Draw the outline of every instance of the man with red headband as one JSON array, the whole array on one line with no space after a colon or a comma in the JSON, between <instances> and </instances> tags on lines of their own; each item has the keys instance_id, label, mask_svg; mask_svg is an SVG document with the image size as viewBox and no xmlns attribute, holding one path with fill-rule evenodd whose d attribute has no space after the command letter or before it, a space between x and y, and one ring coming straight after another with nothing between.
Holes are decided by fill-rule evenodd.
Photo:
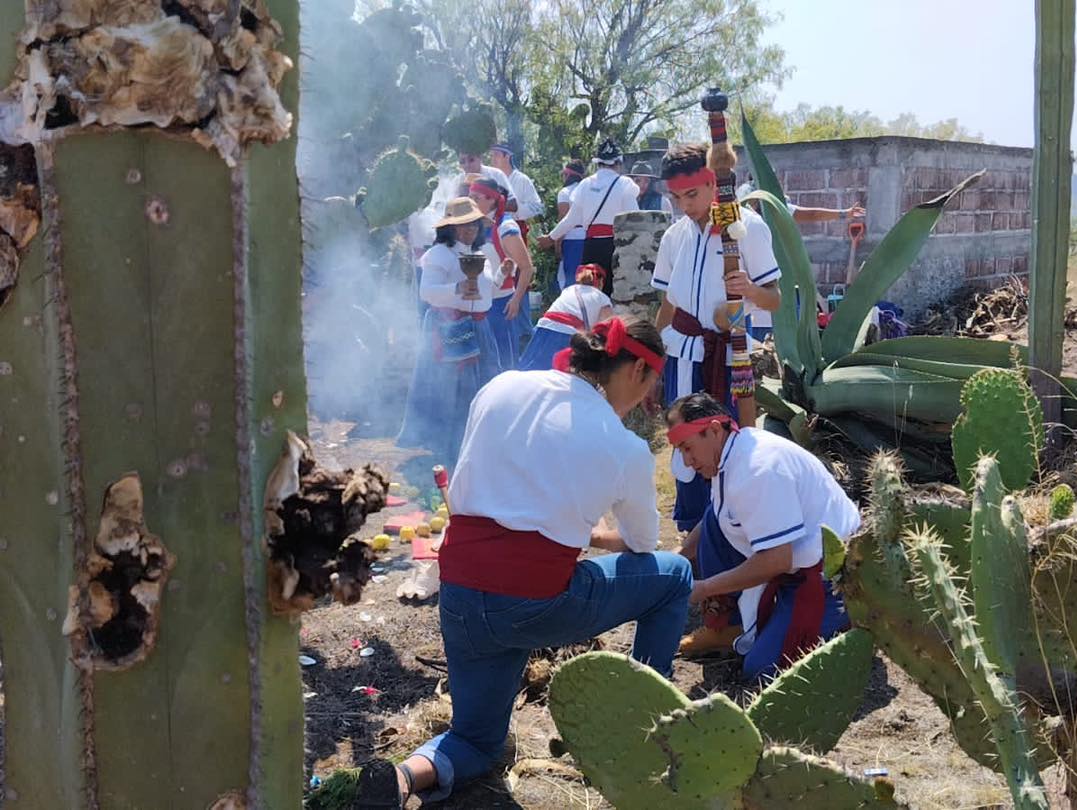
<instances>
[{"instance_id":1,"label":"man with red headband","mask_svg":"<svg viewBox=\"0 0 1077 810\"><path fill-rule=\"evenodd\" d=\"M804 652L849 626L842 601L823 576L822 526L828 526L844 541L860 527L859 511L817 457L791 441L761 429L738 427L723 406L703 392L677 400L667 413L669 443L680 450L686 464L711 482L711 501L703 519L689 534L681 553L697 562L699 572L691 601L704 604L704 628L682 641L681 652L688 654L716 649L732 639L731 630L741 630L732 647L744 657L743 675L751 681L766 676L797 660Z\"/></svg>"},{"instance_id":2,"label":"man with red headband","mask_svg":"<svg viewBox=\"0 0 1077 810\"><path fill-rule=\"evenodd\" d=\"M660 243L651 284L664 294L656 320L668 353L664 387L666 403L695 392L706 391L732 410L729 334L717 325L715 315L720 308L724 312L728 293L743 297L747 311L755 309L774 311L781 304L777 283L780 273L773 251L769 228L758 214L742 207L740 212L744 230L738 242L742 271L725 276L721 235L711 227L711 207L715 197L716 176L707 166L707 147L703 143L673 146L662 159L661 175L673 200L686 215L668 228ZM683 462L676 451L672 458L673 473L677 483L677 497L673 517L682 532L693 528L705 512L708 498L708 483Z\"/></svg>"}]
</instances>

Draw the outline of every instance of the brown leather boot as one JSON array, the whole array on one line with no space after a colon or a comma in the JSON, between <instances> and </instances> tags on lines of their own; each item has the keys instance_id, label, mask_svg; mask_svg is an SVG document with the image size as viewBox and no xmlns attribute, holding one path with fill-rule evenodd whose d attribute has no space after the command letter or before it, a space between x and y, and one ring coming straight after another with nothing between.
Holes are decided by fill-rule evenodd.
<instances>
[{"instance_id":1,"label":"brown leather boot","mask_svg":"<svg viewBox=\"0 0 1077 810\"><path fill-rule=\"evenodd\" d=\"M743 632L741 626L737 625L727 626L719 630L702 625L691 633L683 637L679 646L679 653L685 657L695 657L720 652L732 652L733 641Z\"/></svg>"}]
</instances>

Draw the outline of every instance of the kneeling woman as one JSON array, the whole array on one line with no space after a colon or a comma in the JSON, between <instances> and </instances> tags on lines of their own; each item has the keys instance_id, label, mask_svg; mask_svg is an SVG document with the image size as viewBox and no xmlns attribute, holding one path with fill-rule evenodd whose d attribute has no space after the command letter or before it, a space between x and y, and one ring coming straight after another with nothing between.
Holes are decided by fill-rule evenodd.
<instances>
[{"instance_id":1,"label":"kneeling woman","mask_svg":"<svg viewBox=\"0 0 1077 810\"><path fill-rule=\"evenodd\" d=\"M500 285L511 262L498 269L487 266L477 279L478 297L468 293L467 280L460 263L460 255L476 252L481 247L480 228L484 216L471 199L465 197L452 200L446 205L446 215L436 226L436 242L421 258L422 275L419 298L430 306L424 318L417 361L405 408L404 420L397 442L400 446L428 448L437 462L451 468L456 462L470 404L478 390L500 371L499 355L487 315L491 307L494 289Z\"/></svg>"},{"instance_id":2,"label":"kneeling woman","mask_svg":"<svg viewBox=\"0 0 1077 810\"><path fill-rule=\"evenodd\" d=\"M637 621L632 656L669 676L692 585L690 563L679 555L656 551L659 523L654 479L655 463L646 443L623 426L622 418L645 397L661 377L664 348L656 328L645 321L626 324L615 318L598 324L592 332L572 335L569 371L505 372L480 391L472 406L460 458L448 495L454 514L441 552L440 618L452 692L453 719L449 731L425 743L397 769L387 762L372 763L360 774L360 807L399 807L411 792L429 801L443 799L458 785L486 773L500 757L524 669L532 649L580 642L629 621ZM577 561L582 550L589 546L620 552ZM620 531L604 528L601 517L611 510Z\"/></svg>"},{"instance_id":3,"label":"kneeling woman","mask_svg":"<svg viewBox=\"0 0 1077 810\"><path fill-rule=\"evenodd\" d=\"M589 331L592 325L613 316L612 302L601 289L605 278L605 269L596 263L578 266L576 273L576 283L564 289L537 324L532 338L520 359L519 366L521 370L547 370L553 368L553 356L568 347L572 335L579 331Z\"/></svg>"}]
</instances>

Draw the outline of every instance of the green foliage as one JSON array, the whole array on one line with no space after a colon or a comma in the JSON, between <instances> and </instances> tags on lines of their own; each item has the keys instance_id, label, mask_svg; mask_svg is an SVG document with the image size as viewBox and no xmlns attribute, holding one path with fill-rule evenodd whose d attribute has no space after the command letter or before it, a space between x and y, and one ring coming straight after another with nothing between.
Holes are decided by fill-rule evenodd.
<instances>
[{"instance_id":1,"label":"green foliage","mask_svg":"<svg viewBox=\"0 0 1077 810\"><path fill-rule=\"evenodd\" d=\"M830 764L790 751L787 756L811 763L813 774L809 781L779 778L774 754L763 752L762 737L751 717L720 693L693 703L656 672L625 657L610 653L587 653L562 664L551 681L549 707L566 749L572 753L583 773L611 804L622 810L643 810L662 806L682 810L775 806L754 804L766 796L789 802L810 792L819 807L844 807L847 796L869 796L872 786L840 775ZM800 732L823 747L843 730L862 691L861 674L870 669L871 641L867 633L855 633L818 648L794 674L764 690L753 709L781 739ZM847 674L842 667L856 667L856 680L841 698L829 721L816 724L794 716L804 715Z\"/></svg>"},{"instance_id":2,"label":"green foliage","mask_svg":"<svg viewBox=\"0 0 1077 810\"><path fill-rule=\"evenodd\" d=\"M860 705L871 672L874 646L871 634L861 629L854 629L828 641L782 672L757 696L747 710L748 716L769 742L797 744L821 754L831 750L845 731ZM826 707L825 711L806 711L805 707Z\"/></svg>"},{"instance_id":3,"label":"green foliage","mask_svg":"<svg viewBox=\"0 0 1077 810\"><path fill-rule=\"evenodd\" d=\"M982 454L991 453L999 459L1003 483L1009 491L1023 489L1038 472L1038 457L1044 443L1043 412L1035 395L1018 372L1000 369L986 369L975 373L963 386L960 397L964 411L954 424L952 435L954 462L963 487L970 491L973 483L975 463Z\"/></svg>"},{"instance_id":4,"label":"green foliage","mask_svg":"<svg viewBox=\"0 0 1077 810\"><path fill-rule=\"evenodd\" d=\"M822 528L822 536L824 552L824 574L827 579L831 579L839 574L846 558L846 547L841 538L825 524Z\"/></svg>"},{"instance_id":5,"label":"green foliage","mask_svg":"<svg viewBox=\"0 0 1077 810\"><path fill-rule=\"evenodd\" d=\"M321 783L322 784L308 795L303 805L306 810L352 810L356 802L358 787L358 780L361 769L338 769Z\"/></svg>"},{"instance_id":6,"label":"green foliage","mask_svg":"<svg viewBox=\"0 0 1077 810\"><path fill-rule=\"evenodd\" d=\"M1075 502L1075 497L1073 489L1067 484L1060 484L1053 489L1050 496L1050 512L1052 520L1060 520L1068 517L1072 514Z\"/></svg>"},{"instance_id":7,"label":"green foliage","mask_svg":"<svg viewBox=\"0 0 1077 810\"><path fill-rule=\"evenodd\" d=\"M442 131L444 141L453 152L479 155L485 155L497 140L497 133L492 111L489 105L476 105L459 112L446 122Z\"/></svg>"},{"instance_id":8,"label":"green foliage","mask_svg":"<svg viewBox=\"0 0 1077 810\"><path fill-rule=\"evenodd\" d=\"M432 163L421 158L409 149L409 140L407 136L401 136L397 147L382 154L375 162L369 174L368 185L360 190L357 196L357 202L371 228L379 228L397 223L429 204L433 190L437 184L437 169Z\"/></svg>"}]
</instances>

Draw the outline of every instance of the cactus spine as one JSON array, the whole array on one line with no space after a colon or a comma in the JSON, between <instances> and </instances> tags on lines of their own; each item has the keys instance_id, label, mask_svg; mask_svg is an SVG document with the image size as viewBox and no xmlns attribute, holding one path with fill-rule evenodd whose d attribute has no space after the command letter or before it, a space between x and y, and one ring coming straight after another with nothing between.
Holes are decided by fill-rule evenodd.
<instances>
[{"instance_id":1,"label":"cactus spine","mask_svg":"<svg viewBox=\"0 0 1077 810\"><path fill-rule=\"evenodd\" d=\"M266 148L246 144L285 138L297 100L297 76L284 70L297 51L298 2L269 0L254 12L235 4L204 29L197 8L185 23L164 10L176 4L138 4L154 25L129 38L118 4L88 3L71 12L91 15L85 26L56 27L57 4L3 4L0 31L27 30L19 58L42 58L44 70L80 79L79 58L91 58L102 24L118 52L149 71L171 65L169 92L155 100L181 112L190 94L197 121L174 115L171 134L77 126L94 120L157 123L160 110L128 101L147 87L127 85L106 57L88 64L109 81L99 93L70 97L76 121L59 114L61 129L22 131L36 149L44 234L27 248L21 277L0 313L0 347L13 372L0 377L0 509L9 516L0 539L0 632L4 668L7 796L13 807L297 807L302 791L302 710L294 624L268 616L262 552L262 492L288 427L304 428L305 400L300 319L300 241L294 139ZM146 560L175 558L163 594L153 592L161 570ZM64 62L49 62L39 45L56 37ZM213 64L250 46L244 68ZM202 97L203 80L222 89ZM34 103L55 103L55 96L43 92ZM204 100L233 106L203 110ZM144 615L159 616L153 631ZM129 619L139 634L122 631Z\"/></svg>"},{"instance_id":2,"label":"cactus spine","mask_svg":"<svg viewBox=\"0 0 1077 810\"><path fill-rule=\"evenodd\" d=\"M989 721L1003 770L1018 810L1047 810L1048 806L1045 793L1015 693L1006 685L988 656L978 634L975 622L967 610L965 593L954 583L953 568L943 557L941 539L931 530L909 533L908 540L925 588L929 591L942 620L949 630L953 654L970 684Z\"/></svg>"}]
</instances>

